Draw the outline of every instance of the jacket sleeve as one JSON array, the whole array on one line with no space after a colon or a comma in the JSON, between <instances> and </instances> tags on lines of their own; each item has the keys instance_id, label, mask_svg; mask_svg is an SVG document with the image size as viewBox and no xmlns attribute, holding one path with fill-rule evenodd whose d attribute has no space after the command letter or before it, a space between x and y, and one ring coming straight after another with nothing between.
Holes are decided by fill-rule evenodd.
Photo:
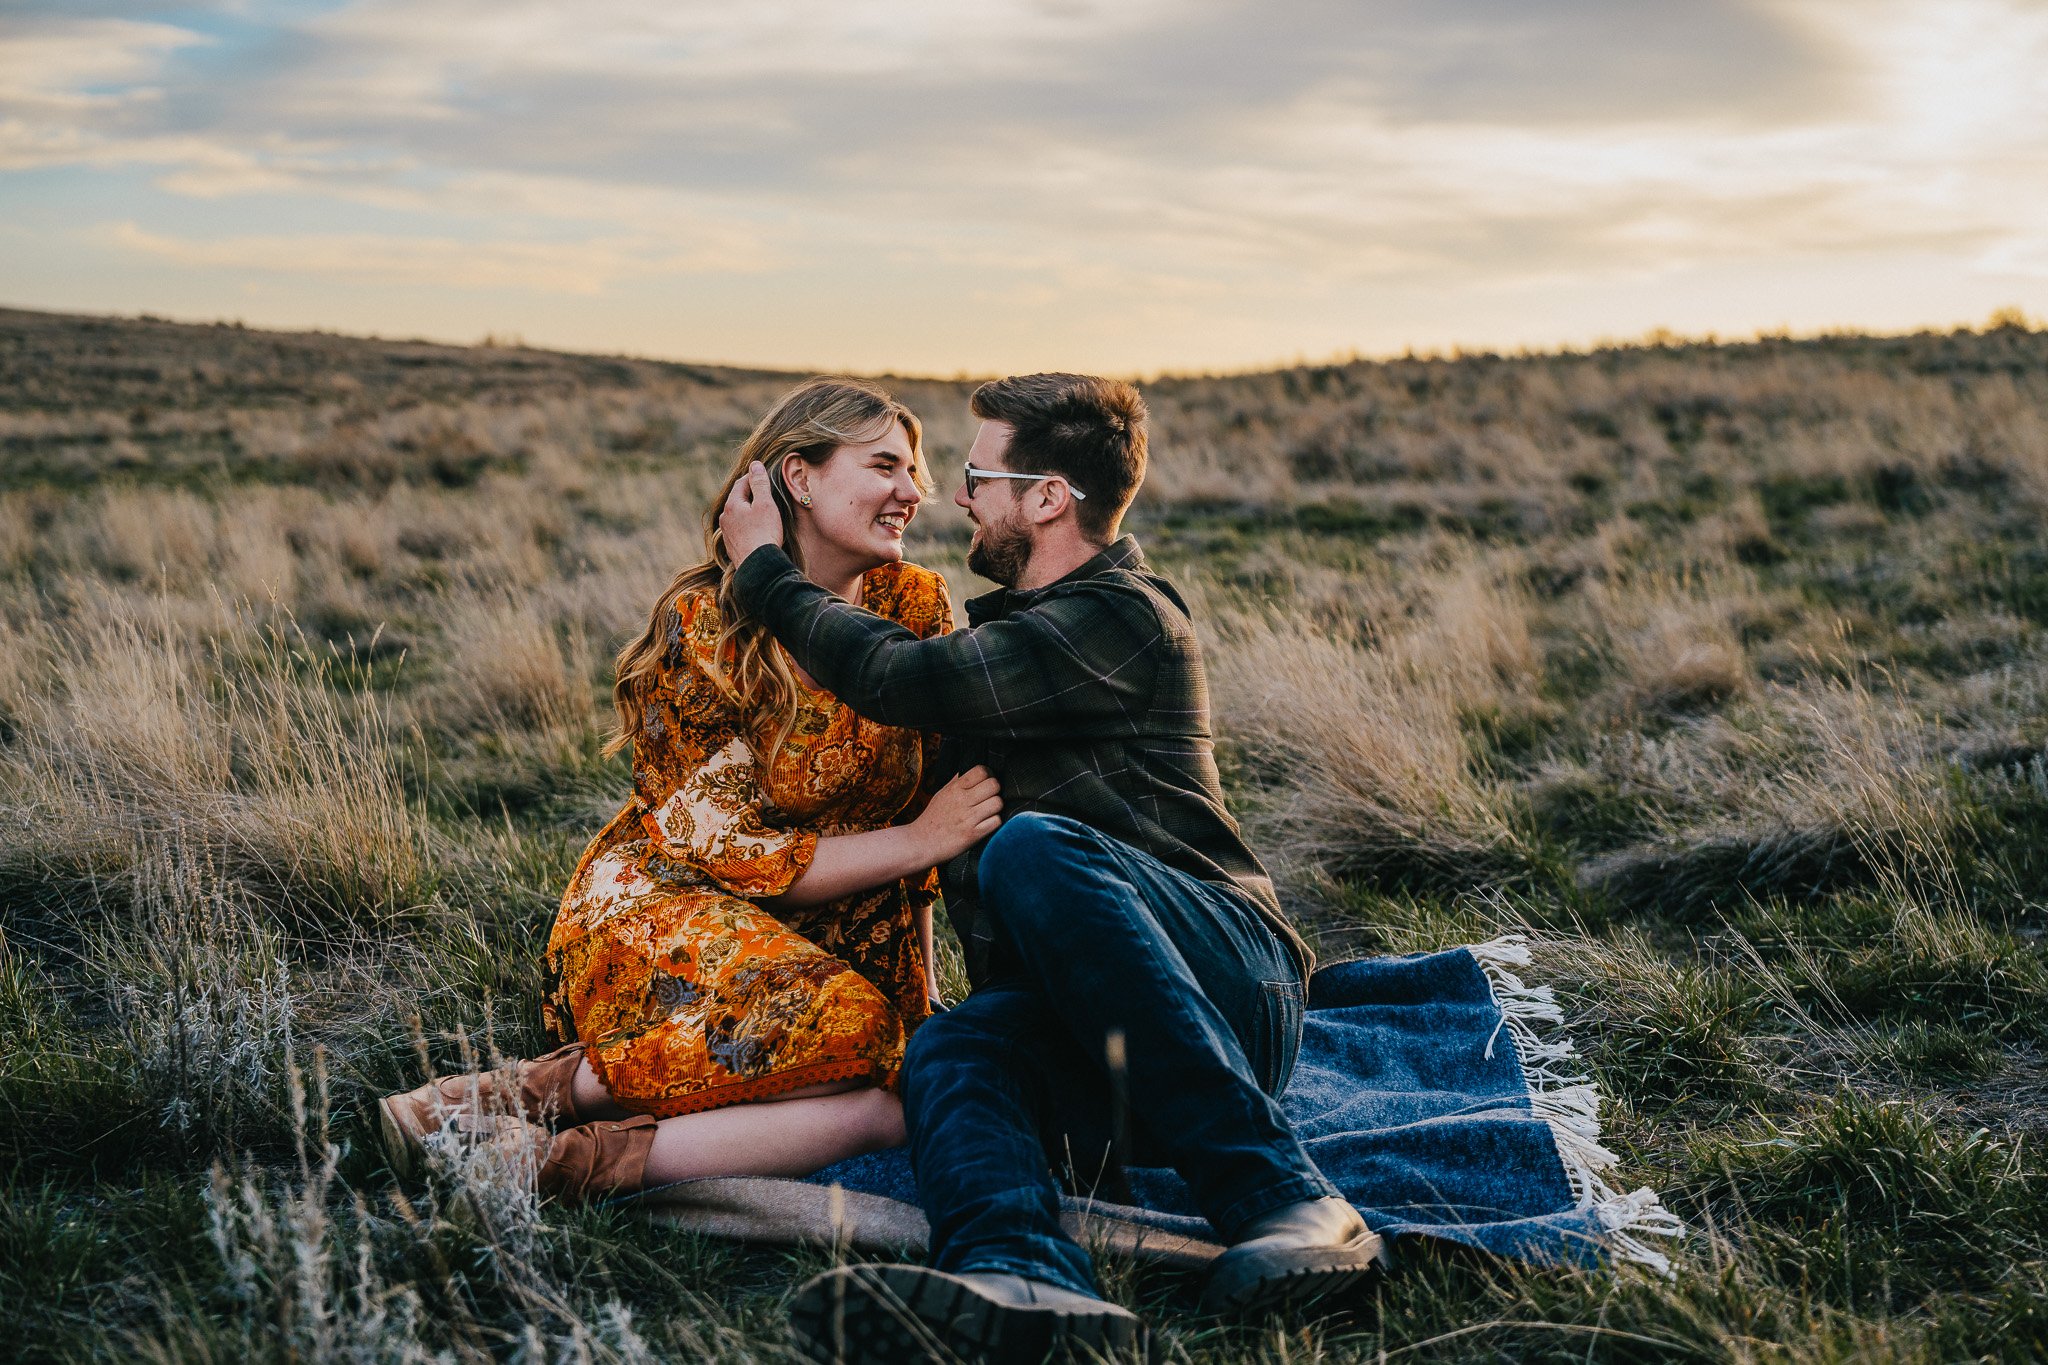
<instances>
[{"instance_id":1,"label":"jacket sleeve","mask_svg":"<svg viewBox=\"0 0 2048 1365\"><path fill-rule=\"evenodd\" d=\"M1145 714L1155 681L1162 627L1147 606L1113 590L1088 587L1047 597L1030 608L1002 619L927 639L847 603L804 578L778 547L757 549L738 570L737 592L808 672L858 713L886 724L1013 739L1067 738L1129 733Z\"/></svg>"},{"instance_id":2,"label":"jacket sleeve","mask_svg":"<svg viewBox=\"0 0 2048 1365\"><path fill-rule=\"evenodd\" d=\"M647 701L634 746L634 784L646 811L641 820L648 836L666 857L692 868L732 895L757 899L785 892L809 868L819 838L815 833L774 824L742 714L734 699L707 672L701 653L703 636L691 630L691 612L684 606L669 663Z\"/></svg>"}]
</instances>

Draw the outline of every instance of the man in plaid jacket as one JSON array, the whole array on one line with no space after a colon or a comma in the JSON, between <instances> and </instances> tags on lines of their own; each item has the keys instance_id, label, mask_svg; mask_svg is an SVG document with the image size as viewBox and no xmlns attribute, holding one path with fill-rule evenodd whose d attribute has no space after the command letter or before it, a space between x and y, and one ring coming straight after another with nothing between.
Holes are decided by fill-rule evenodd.
<instances>
[{"instance_id":1,"label":"man in plaid jacket","mask_svg":"<svg viewBox=\"0 0 2048 1365\"><path fill-rule=\"evenodd\" d=\"M930 1266L840 1267L804 1285L793 1309L798 1338L820 1360L907 1360L933 1340L962 1355L1034 1362L1061 1345L1107 1352L1141 1345L1143 1323L1098 1295L1089 1258L1060 1228L1053 1165L1076 1190L1115 1189L1122 1164L1172 1164L1229 1249L1212 1270L1204 1298L1212 1309L1257 1310L1353 1284L1372 1268L1380 1243L1299 1147L1276 1102L1296 1058L1310 957L1226 808L1213 755L1205 675L1184 600L1118 529L1146 468L1145 405L1128 384L1053 373L983 384L971 401L980 424L957 501L975 525L968 566L1003 586L969 603L967 628L926 641L809 583L780 549L781 519L760 466L736 487L721 520L741 608L765 622L805 671L859 713L880 722L942 732L953 771L984 764L1001 782L1007 818L991 837L941 870L946 904L968 958L971 996L915 1033L905 1061L902 1092L920 1198L932 1226Z\"/></svg>"}]
</instances>

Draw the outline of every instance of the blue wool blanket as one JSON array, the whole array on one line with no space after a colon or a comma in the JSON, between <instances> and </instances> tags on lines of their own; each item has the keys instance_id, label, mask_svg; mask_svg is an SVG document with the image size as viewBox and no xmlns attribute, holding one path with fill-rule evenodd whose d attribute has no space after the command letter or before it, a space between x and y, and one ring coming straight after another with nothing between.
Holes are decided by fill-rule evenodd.
<instances>
[{"instance_id":1,"label":"blue wool blanket","mask_svg":"<svg viewBox=\"0 0 2048 1365\"><path fill-rule=\"evenodd\" d=\"M1621 1194L1607 1180L1617 1158L1598 1142L1600 1096L1588 1077L1574 1072L1569 1040L1541 1037L1563 1020L1549 987L1525 985L1510 969L1529 963L1528 949L1518 936L1468 948L1335 963L1318 971L1311 982L1301 1052L1282 1105L1317 1165L1396 1249L1417 1239L1454 1243L1529 1262L1591 1266L1624 1259L1668 1273L1668 1258L1641 1238L1676 1235L1683 1228L1647 1188ZM1197 1238L1213 1236L1170 1169L1134 1169L1126 1172L1140 1208L1118 1208L1118 1217ZM899 1148L836 1164L810 1177L810 1182L915 1203L914 1185L905 1151Z\"/></svg>"}]
</instances>

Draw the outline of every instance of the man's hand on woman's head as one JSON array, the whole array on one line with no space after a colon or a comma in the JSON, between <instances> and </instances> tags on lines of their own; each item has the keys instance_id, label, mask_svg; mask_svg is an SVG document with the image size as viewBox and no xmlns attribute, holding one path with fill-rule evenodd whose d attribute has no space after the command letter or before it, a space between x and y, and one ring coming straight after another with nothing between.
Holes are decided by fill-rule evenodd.
<instances>
[{"instance_id":1,"label":"man's hand on woman's head","mask_svg":"<svg viewBox=\"0 0 2048 1365\"><path fill-rule=\"evenodd\" d=\"M730 562L736 567L762 546L783 544L783 528L781 513L774 496L769 476L763 464L756 460L747 474L735 483L720 515L719 527Z\"/></svg>"}]
</instances>

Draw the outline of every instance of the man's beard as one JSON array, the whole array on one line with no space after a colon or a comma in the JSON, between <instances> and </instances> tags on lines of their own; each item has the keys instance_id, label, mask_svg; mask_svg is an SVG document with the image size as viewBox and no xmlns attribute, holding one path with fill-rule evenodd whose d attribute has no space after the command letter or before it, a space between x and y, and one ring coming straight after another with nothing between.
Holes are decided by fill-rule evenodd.
<instances>
[{"instance_id":1,"label":"man's beard","mask_svg":"<svg viewBox=\"0 0 2048 1365\"><path fill-rule=\"evenodd\" d=\"M1030 536L1022 527L1010 522L982 522L978 536L970 548L966 564L970 571L1005 587L1013 587L1020 580L1031 557L1032 545Z\"/></svg>"}]
</instances>

